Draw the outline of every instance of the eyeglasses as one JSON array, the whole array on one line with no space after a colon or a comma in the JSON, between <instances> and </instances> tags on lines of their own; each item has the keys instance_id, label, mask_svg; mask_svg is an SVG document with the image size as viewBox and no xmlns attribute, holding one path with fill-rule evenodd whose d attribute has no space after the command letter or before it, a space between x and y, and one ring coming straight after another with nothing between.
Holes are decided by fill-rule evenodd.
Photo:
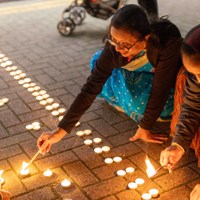
<instances>
[{"instance_id":1,"label":"eyeglasses","mask_svg":"<svg viewBox=\"0 0 200 200\"><path fill-rule=\"evenodd\" d=\"M124 45L119 42L117 42L113 41L113 39L108 37L107 39L106 37L106 41L107 41L112 45L116 47L118 46L122 49L124 49L128 52L132 47L134 47L139 40L138 40L133 44L128 45Z\"/></svg>"}]
</instances>

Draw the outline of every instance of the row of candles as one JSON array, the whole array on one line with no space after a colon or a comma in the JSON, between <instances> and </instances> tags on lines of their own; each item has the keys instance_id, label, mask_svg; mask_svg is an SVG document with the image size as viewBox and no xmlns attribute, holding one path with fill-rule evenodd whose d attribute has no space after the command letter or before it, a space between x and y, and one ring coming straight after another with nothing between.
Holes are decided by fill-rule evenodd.
<instances>
[{"instance_id":1,"label":"row of candles","mask_svg":"<svg viewBox=\"0 0 200 200\"><path fill-rule=\"evenodd\" d=\"M59 120L61 120L66 110L63 108L59 108L59 103L53 103L54 100L49 96L45 90L41 90L41 88L34 83L31 83L31 78L26 78L26 74L20 70L19 71L17 66L11 66L13 62L9 60L4 54L0 54L0 66L6 69L15 80L20 80L17 82L29 91L33 93L31 94L36 97L40 104L46 106L45 108L50 111L53 116L59 116ZM39 154L40 152L39 150L33 157L29 163L23 162L22 164L22 168L20 171L20 176L25 177L29 176L30 172L28 167ZM144 193L141 198L144 200L148 200L155 197L159 197L159 191L156 189L151 189L148 193ZM144 184L144 179L138 178L133 182L128 183L128 189L134 189L143 184ZM150 162L148 158L146 160L147 169L146 171L149 177L153 176L157 173L156 171ZM132 167L128 167L124 170L118 170L116 174L119 176L124 176L132 173L136 170ZM31 130L40 130L40 122L34 122L26 126L26 129ZM102 142L102 138L95 138L92 140L87 138L84 142L85 145L91 145L92 143L99 144ZM110 152L110 147L108 146L99 147L93 149L95 153L100 154L103 152ZM113 158L105 158L104 162L107 164L110 164L114 162L121 162L122 158L117 156ZM91 135L92 131L88 129L83 131L79 131L75 134L81 137ZM66 179L61 182L61 187L67 188L71 186L71 182ZM54 173L49 169L45 170L42 174L47 177L51 177ZM1 186L4 182L4 179L2 178L3 170L0 170L0 182ZM6 103L9 99L5 98L0 100L0 106ZM81 125L79 121L76 125L77 126Z\"/></svg>"}]
</instances>

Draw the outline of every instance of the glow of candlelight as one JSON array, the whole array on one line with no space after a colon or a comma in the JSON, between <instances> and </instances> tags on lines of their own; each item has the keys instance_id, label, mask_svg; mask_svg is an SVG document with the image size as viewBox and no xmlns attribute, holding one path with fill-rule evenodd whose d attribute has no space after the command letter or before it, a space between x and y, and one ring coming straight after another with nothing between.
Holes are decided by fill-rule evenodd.
<instances>
[{"instance_id":1,"label":"glow of candlelight","mask_svg":"<svg viewBox=\"0 0 200 200\"><path fill-rule=\"evenodd\" d=\"M22 166L22 168L20 172L21 175L27 175L29 172L29 170L25 168L27 168L29 164L29 163L23 161Z\"/></svg>"},{"instance_id":2,"label":"glow of candlelight","mask_svg":"<svg viewBox=\"0 0 200 200\"><path fill-rule=\"evenodd\" d=\"M52 176L53 172L52 171L48 169L49 170L44 171L43 174L44 176L48 177Z\"/></svg>"},{"instance_id":3,"label":"glow of candlelight","mask_svg":"<svg viewBox=\"0 0 200 200\"><path fill-rule=\"evenodd\" d=\"M4 183L4 179L1 177L4 171L5 170L0 170L0 187L1 189L1 185Z\"/></svg>"},{"instance_id":4,"label":"glow of candlelight","mask_svg":"<svg viewBox=\"0 0 200 200\"><path fill-rule=\"evenodd\" d=\"M66 188L71 186L71 182L69 180L65 179L61 182L62 187Z\"/></svg>"},{"instance_id":5,"label":"glow of candlelight","mask_svg":"<svg viewBox=\"0 0 200 200\"><path fill-rule=\"evenodd\" d=\"M157 172L153 166L148 158L148 156L145 161L147 166L146 172L147 172L148 177L150 177L154 176Z\"/></svg>"}]
</instances>

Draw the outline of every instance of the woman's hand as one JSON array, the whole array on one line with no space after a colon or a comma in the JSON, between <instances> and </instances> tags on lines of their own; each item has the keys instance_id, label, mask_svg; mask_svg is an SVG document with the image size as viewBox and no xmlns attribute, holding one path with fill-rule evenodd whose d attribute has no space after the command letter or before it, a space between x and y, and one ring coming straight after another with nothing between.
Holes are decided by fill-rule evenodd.
<instances>
[{"instance_id":1,"label":"woman's hand","mask_svg":"<svg viewBox=\"0 0 200 200\"><path fill-rule=\"evenodd\" d=\"M1 189L0 188L0 192L2 199L3 200L10 200L11 196L11 193L5 190Z\"/></svg>"},{"instance_id":2,"label":"woman's hand","mask_svg":"<svg viewBox=\"0 0 200 200\"><path fill-rule=\"evenodd\" d=\"M200 198L200 184L197 184L193 190L190 195L190 200L199 200Z\"/></svg>"},{"instance_id":3,"label":"woman's hand","mask_svg":"<svg viewBox=\"0 0 200 200\"><path fill-rule=\"evenodd\" d=\"M148 130L142 129L144 128L139 127L135 135L128 140L133 141L135 141L139 139L142 139L144 141L153 143L157 143L161 144L162 143L168 139L167 137L161 134L153 134Z\"/></svg>"},{"instance_id":4,"label":"woman's hand","mask_svg":"<svg viewBox=\"0 0 200 200\"><path fill-rule=\"evenodd\" d=\"M184 151L179 147L175 145L172 145L168 147L161 152L160 159L160 164L163 166L167 166L165 167L169 169L169 172L171 172L177 162L181 159L184 154Z\"/></svg>"},{"instance_id":5,"label":"woman's hand","mask_svg":"<svg viewBox=\"0 0 200 200\"><path fill-rule=\"evenodd\" d=\"M42 133L40 137L38 138L37 143L38 148L40 149L42 154L43 154L50 151L50 149L52 145L52 144L56 143L62 139L67 133L66 131L60 128L59 128L54 131L50 132L46 132Z\"/></svg>"}]
</instances>

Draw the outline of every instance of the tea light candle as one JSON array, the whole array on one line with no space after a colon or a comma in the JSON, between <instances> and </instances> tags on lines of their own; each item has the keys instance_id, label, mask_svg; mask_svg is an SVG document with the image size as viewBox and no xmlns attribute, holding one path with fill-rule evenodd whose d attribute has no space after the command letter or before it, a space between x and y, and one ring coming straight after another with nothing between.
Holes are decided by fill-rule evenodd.
<instances>
[{"instance_id":1,"label":"tea light candle","mask_svg":"<svg viewBox=\"0 0 200 200\"><path fill-rule=\"evenodd\" d=\"M11 68L14 72L15 69L16 71L18 67L16 66L12 66Z\"/></svg>"},{"instance_id":2,"label":"tea light candle","mask_svg":"<svg viewBox=\"0 0 200 200\"><path fill-rule=\"evenodd\" d=\"M27 83L31 82L31 79L30 78L26 78L25 77L24 82Z\"/></svg>"},{"instance_id":3,"label":"tea light candle","mask_svg":"<svg viewBox=\"0 0 200 200\"><path fill-rule=\"evenodd\" d=\"M47 111L48 110L53 110L53 107L50 105L49 105L45 107Z\"/></svg>"},{"instance_id":4,"label":"tea light candle","mask_svg":"<svg viewBox=\"0 0 200 200\"><path fill-rule=\"evenodd\" d=\"M0 100L4 103L6 103L10 100L8 98L4 98Z\"/></svg>"},{"instance_id":5,"label":"tea light candle","mask_svg":"<svg viewBox=\"0 0 200 200\"><path fill-rule=\"evenodd\" d=\"M46 99L50 97L50 95L48 94L44 94L42 95L44 100L45 99Z\"/></svg>"},{"instance_id":6,"label":"tea light candle","mask_svg":"<svg viewBox=\"0 0 200 200\"><path fill-rule=\"evenodd\" d=\"M21 78L19 77L21 76L18 75L14 76L15 81L16 80L19 80Z\"/></svg>"},{"instance_id":7,"label":"tea light candle","mask_svg":"<svg viewBox=\"0 0 200 200\"><path fill-rule=\"evenodd\" d=\"M45 100L43 100L41 101L40 102L41 105L46 105L47 103L47 101Z\"/></svg>"},{"instance_id":8,"label":"tea light candle","mask_svg":"<svg viewBox=\"0 0 200 200\"><path fill-rule=\"evenodd\" d=\"M7 66L6 62L3 62L3 64L2 62L0 66L3 68L5 68Z\"/></svg>"},{"instance_id":9,"label":"tea light candle","mask_svg":"<svg viewBox=\"0 0 200 200\"><path fill-rule=\"evenodd\" d=\"M23 178L24 177L28 176L30 172L29 169L25 168L28 166L28 163L24 162L22 164L22 169L20 170L20 174Z\"/></svg>"},{"instance_id":10,"label":"tea light candle","mask_svg":"<svg viewBox=\"0 0 200 200\"><path fill-rule=\"evenodd\" d=\"M54 116L58 116L59 114L59 112L57 111L53 111L50 113Z\"/></svg>"},{"instance_id":11,"label":"tea light candle","mask_svg":"<svg viewBox=\"0 0 200 200\"><path fill-rule=\"evenodd\" d=\"M84 131L85 136L86 135L89 135L93 132L91 130L87 129L85 130Z\"/></svg>"},{"instance_id":12,"label":"tea light candle","mask_svg":"<svg viewBox=\"0 0 200 200\"><path fill-rule=\"evenodd\" d=\"M34 90L34 88L31 88L31 87L27 89L29 92L33 92Z\"/></svg>"},{"instance_id":13,"label":"tea light candle","mask_svg":"<svg viewBox=\"0 0 200 200\"><path fill-rule=\"evenodd\" d=\"M68 180L66 179L62 181L61 184L62 187L67 188L71 186L71 182Z\"/></svg>"},{"instance_id":14,"label":"tea light candle","mask_svg":"<svg viewBox=\"0 0 200 200\"><path fill-rule=\"evenodd\" d=\"M6 57L5 57L1 60L6 61L10 58Z\"/></svg>"},{"instance_id":15,"label":"tea light candle","mask_svg":"<svg viewBox=\"0 0 200 200\"><path fill-rule=\"evenodd\" d=\"M84 141L84 144L87 145L91 145L92 144L92 140L88 139Z\"/></svg>"},{"instance_id":16,"label":"tea light candle","mask_svg":"<svg viewBox=\"0 0 200 200\"><path fill-rule=\"evenodd\" d=\"M31 88L32 87L36 86L36 83L30 83Z\"/></svg>"},{"instance_id":17,"label":"tea light candle","mask_svg":"<svg viewBox=\"0 0 200 200\"><path fill-rule=\"evenodd\" d=\"M103 146L102 149L103 152L109 152L110 151L110 147L108 146Z\"/></svg>"},{"instance_id":18,"label":"tea light candle","mask_svg":"<svg viewBox=\"0 0 200 200\"><path fill-rule=\"evenodd\" d=\"M22 78L26 77L26 73L23 73L19 74L19 77Z\"/></svg>"},{"instance_id":19,"label":"tea light candle","mask_svg":"<svg viewBox=\"0 0 200 200\"><path fill-rule=\"evenodd\" d=\"M17 74L15 75L18 75L22 73L22 71L21 70L17 70L15 73Z\"/></svg>"},{"instance_id":20,"label":"tea light candle","mask_svg":"<svg viewBox=\"0 0 200 200\"><path fill-rule=\"evenodd\" d=\"M5 70L9 72L10 71L12 71L12 68L11 67L7 67Z\"/></svg>"},{"instance_id":21,"label":"tea light candle","mask_svg":"<svg viewBox=\"0 0 200 200\"><path fill-rule=\"evenodd\" d=\"M12 65L12 61L7 60L6 63L7 66Z\"/></svg>"},{"instance_id":22,"label":"tea light candle","mask_svg":"<svg viewBox=\"0 0 200 200\"><path fill-rule=\"evenodd\" d=\"M100 138L95 138L93 139L94 143L98 144L102 142L102 139Z\"/></svg>"},{"instance_id":23,"label":"tea light candle","mask_svg":"<svg viewBox=\"0 0 200 200\"><path fill-rule=\"evenodd\" d=\"M32 130L33 127L32 124L30 124L26 126L27 131L28 130Z\"/></svg>"},{"instance_id":24,"label":"tea light candle","mask_svg":"<svg viewBox=\"0 0 200 200\"><path fill-rule=\"evenodd\" d=\"M145 193L143 194L142 195L142 200L150 200L151 199L151 195L149 193Z\"/></svg>"},{"instance_id":25,"label":"tea light candle","mask_svg":"<svg viewBox=\"0 0 200 200\"><path fill-rule=\"evenodd\" d=\"M130 174L134 172L136 170L132 167L127 167L125 171L126 171L126 173Z\"/></svg>"},{"instance_id":26,"label":"tea light candle","mask_svg":"<svg viewBox=\"0 0 200 200\"><path fill-rule=\"evenodd\" d=\"M135 184L136 182L139 186L140 185L144 184L144 179L140 178L138 178L135 180Z\"/></svg>"},{"instance_id":27,"label":"tea light candle","mask_svg":"<svg viewBox=\"0 0 200 200\"><path fill-rule=\"evenodd\" d=\"M46 99L47 103L51 103L55 100L53 98L50 98Z\"/></svg>"},{"instance_id":28,"label":"tea light candle","mask_svg":"<svg viewBox=\"0 0 200 200\"><path fill-rule=\"evenodd\" d=\"M40 130L41 127L39 126L33 126L33 128L31 129L36 130Z\"/></svg>"},{"instance_id":29,"label":"tea light candle","mask_svg":"<svg viewBox=\"0 0 200 200\"><path fill-rule=\"evenodd\" d=\"M26 83L24 84L23 85L24 88L29 88L30 86L30 84L28 83Z\"/></svg>"},{"instance_id":30,"label":"tea light candle","mask_svg":"<svg viewBox=\"0 0 200 200\"><path fill-rule=\"evenodd\" d=\"M0 58L2 59L5 55L4 54L0 54Z\"/></svg>"},{"instance_id":31,"label":"tea light candle","mask_svg":"<svg viewBox=\"0 0 200 200\"><path fill-rule=\"evenodd\" d=\"M103 161L107 164L109 164L113 163L113 159L111 158L107 158Z\"/></svg>"},{"instance_id":32,"label":"tea light candle","mask_svg":"<svg viewBox=\"0 0 200 200\"><path fill-rule=\"evenodd\" d=\"M102 153L102 149L98 147L94 149L94 152L98 154L101 154Z\"/></svg>"},{"instance_id":33,"label":"tea light candle","mask_svg":"<svg viewBox=\"0 0 200 200\"><path fill-rule=\"evenodd\" d=\"M35 86L34 89L35 91L39 91L40 89L40 87L39 86Z\"/></svg>"},{"instance_id":34,"label":"tea light candle","mask_svg":"<svg viewBox=\"0 0 200 200\"><path fill-rule=\"evenodd\" d=\"M19 80L18 83L21 85L25 83L27 83L23 80Z\"/></svg>"},{"instance_id":35,"label":"tea light candle","mask_svg":"<svg viewBox=\"0 0 200 200\"><path fill-rule=\"evenodd\" d=\"M43 96L36 96L36 100L40 101L43 100Z\"/></svg>"},{"instance_id":36,"label":"tea light candle","mask_svg":"<svg viewBox=\"0 0 200 200\"><path fill-rule=\"evenodd\" d=\"M15 71L13 71L9 73L11 74L9 75L13 76L17 75Z\"/></svg>"},{"instance_id":37,"label":"tea light candle","mask_svg":"<svg viewBox=\"0 0 200 200\"><path fill-rule=\"evenodd\" d=\"M52 106L55 110L56 109L59 107L59 103L53 103Z\"/></svg>"},{"instance_id":38,"label":"tea light candle","mask_svg":"<svg viewBox=\"0 0 200 200\"><path fill-rule=\"evenodd\" d=\"M117 173L118 176L125 176L126 174L127 173L123 170L118 170Z\"/></svg>"},{"instance_id":39,"label":"tea light candle","mask_svg":"<svg viewBox=\"0 0 200 200\"><path fill-rule=\"evenodd\" d=\"M77 130L76 135L81 137L84 136L84 131L78 131Z\"/></svg>"},{"instance_id":40,"label":"tea light candle","mask_svg":"<svg viewBox=\"0 0 200 200\"><path fill-rule=\"evenodd\" d=\"M0 99L0 107L4 105L4 104Z\"/></svg>"},{"instance_id":41,"label":"tea light candle","mask_svg":"<svg viewBox=\"0 0 200 200\"><path fill-rule=\"evenodd\" d=\"M47 169L47 170L43 172L43 175L47 177L51 177L53 173L51 170Z\"/></svg>"},{"instance_id":42,"label":"tea light candle","mask_svg":"<svg viewBox=\"0 0 200 200\"><path fill-rule=\"evenodd\" d=\"M149 192L150 195L154 198L158 197L159 195L159 191L156 189L150 189Z\"/></svg>"},{"instance_id":43,"label":"tea light candle","mask_svg":"<svg viewBox=\"0 0 200 200\"><path fill-rule=\"evenodd\" d=\"M76 127L80 126L80 122L78 121L75 126Z\"/></svg>"},{"instance_id":44,"label":"tea light candle","mask_svg":"<svg viewBox=\"0 0 200 200\"><path fill-rule=\"evenodd\" d=\"M117 163L122 161L122 158L120 157L114 157L113 160L114 162L118 162Z\"/></svg>"},{"instance_id":45,"label":"tea light candle","mask_svg":"<svg viewBox=\"0 0 200 200\"><path fill-rule=\"evenodd\" d=\"M32 125L33 126L40 126L40 123L36 121L37 122L33 122Z\"/></svg>"},{"instance_id":46,"label":"tea light candle","mask_svg":"<svg viewBox=\"0 0 200 200\"><path fill-rule=\"evenodd\" d=\"M128 185L129 190L130 189L134 189L137 188L137 183L133 182L130 182Z\"/></svg>"},{"instance_id":47,"label":"tea light candle","mask_svg":"<svg viewBox=\"0 0 200 200\"><path fill-rule=\"evenodd\" d=\"M66 109L64 108L59 108L58 110L59 114L61 114L65 113Z\"/></svg>"},{"instance_id":48,"label":"tea light candle","mask_svg":"<svg viewBox=\"0 0 200 200\"><path fill-rule=\"evenodd\" d=\"M40 92L39 90L40 95L43 95L47 93L45 90L41 90Z\"/></svg>"},{"instance_id":49,"label":"tea light candle","mask_svg":"<svg viewBox=\"0 0 200 200\"><path fill-rule=\"evenodd\" d=\"M37 92L33 92L32 95L35 96L39 96L39 93Z\"/></svg>"}]
</instances>

